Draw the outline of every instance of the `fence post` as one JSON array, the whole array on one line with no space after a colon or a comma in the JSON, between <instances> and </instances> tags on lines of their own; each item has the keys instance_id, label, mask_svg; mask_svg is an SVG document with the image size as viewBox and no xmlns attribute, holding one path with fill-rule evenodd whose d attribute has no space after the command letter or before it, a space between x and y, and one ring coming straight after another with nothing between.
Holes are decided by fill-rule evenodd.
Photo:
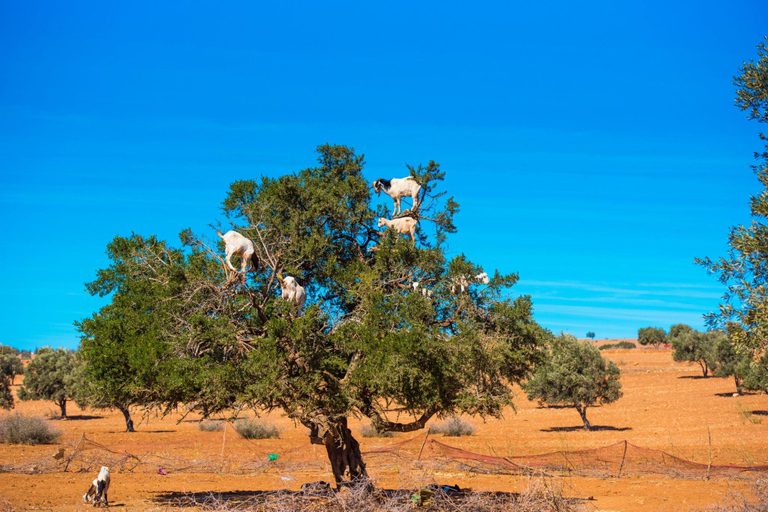
<instances>
[{"instance_id":1,"label":"fence post","mask_svg":"<svg viewBox=\"0 0 768 512\"><path fill-rule=\"evenodd\" d=\"M624 449L622 458L619 470L617 477L620 478L622 473L626 455L627 451L628 443L625 439L624 444Z\"/></svg>"}]
</instances>

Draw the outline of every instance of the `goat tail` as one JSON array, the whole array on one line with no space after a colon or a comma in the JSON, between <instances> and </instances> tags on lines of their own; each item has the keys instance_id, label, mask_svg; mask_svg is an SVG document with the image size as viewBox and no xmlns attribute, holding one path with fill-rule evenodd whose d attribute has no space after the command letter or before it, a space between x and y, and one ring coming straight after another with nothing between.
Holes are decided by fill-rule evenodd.
<instances>
[{"instance_id":1,"label":"goat tail","mask_svg":"<svg viewBox=\"0 0 768 512\"><path fill-rule=\"evenodd\" d=\"M219 237L223 239L224 237L224 236L221 232L217 230L216 233Z\"/></svg>"}]
</instances>

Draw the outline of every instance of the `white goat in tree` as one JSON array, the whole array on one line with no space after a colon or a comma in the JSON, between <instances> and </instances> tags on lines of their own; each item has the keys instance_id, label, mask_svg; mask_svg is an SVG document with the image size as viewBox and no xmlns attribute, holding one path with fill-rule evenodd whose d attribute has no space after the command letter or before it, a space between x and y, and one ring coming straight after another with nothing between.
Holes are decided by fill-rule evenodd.
<instances>
[{"instance_id":1,"label":"white goat in tree","mask_svg":"<svg viewBox=\"0 0 768 512\"><path fill-rule=\"evenodd\" d=\"M419 221L411 217L403 217L391 220L381 217L378 221L378 227L386 226L394 229L399 233L409 235L415 243L415 229Z\"/></svg>"},{"instance_id":2,"label":"white goat in tree","mask_svg":"<svg viewBox=\"0 0 768 512\"><path fill-rule=\"evenodd\" d=\"M236 254L240 256L241 260L241 272L245 273L248 266L250 271L257 271L259 264L259 260L255 253L253 242L236 231L229 231L223 235L217 230L217 235L223 239L225 243L226 262L229 268L233 271L238 271L232 266L231 257Z\"/></svg>"},{"instance_id":3,"label":"white goat in tree","mask_svg":"<svg viewBox=\"0 0 768 512\"><path fill-rule=\"evenodd\" d=\"M108 467L104 466L103 465L96 479L94 479L91 486L83 496L84 503L88 503L95 502L94 505L101 503L108 507L107 493L110 485L110 475Z\"/></svg>"},{"instance_id":4,"label":"white goat in tree","mask_svg":"<svg viewBox=\"0 0 768 512\"><path fill-rule=\"evenodd\" d=\"M305 288L298 284L295 278L288 276L284 278L278 274L278 278L281 284L281 298L291 302L297 309L301 309L304 305L306 300L306 293Z\"/></svg>"},{"instance_id":5,"label":"white goat in tree","mask_svg":"<svg viewBox=\"0 0 768 512\"><path fill-rule=\"evenodd\" d=\"M382 191L394 199L393 217L401 213L401 198L406 197L411 197L413 202L412 210L419 205L418 197L421 187L411 176L399 179L395 178L389 180L382 178L375 180L372 185L378 196Z\"/></svg>"},{"instance_id":6,"label":"white goat in tree","mask_svg":"<svg viewBox=\"0 0 768 512\"><path fill-rule=\"evenodd\" d=\"M419 289L422 295L426 297L432 297L433 295L433 291L423 287L420 288L421 284L420 281L414 281L411 285L414 291L419 292Z\"/></svg>"},{"instance_id":7,"label":"white goat in tree","mask_svg":"<svg viewBox=\"0 0 768 512\"><path fill-rule=\"evenodd\" d=\"M456 291L464 292L468 289L470 284L472 284L473 280L481 283L485 285L489 284L490 280L486 272L482 272L471 279L467 276L461 276L457 278L452 278L452 284L450 288L451 293L456 293Z\"/></svg>"}]
</instances>

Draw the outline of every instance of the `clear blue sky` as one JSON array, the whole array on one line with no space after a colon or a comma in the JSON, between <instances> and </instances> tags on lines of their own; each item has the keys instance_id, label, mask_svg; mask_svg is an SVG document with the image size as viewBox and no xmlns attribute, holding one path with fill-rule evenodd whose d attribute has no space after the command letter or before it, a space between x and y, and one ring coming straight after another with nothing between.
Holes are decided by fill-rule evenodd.
<instances>
[{"instance_id":1,"label":"clear blue sky","mask_svg":"<svg viewBox=\"0 0 768 512\"><path fill-rule=\"evenodd\" d=\"M768 32L766 1L525 2L312 2L24 2L0 1L0 212L3 226L0 256L0 343L30 349L46 345L76 347L79 339L72 325L105 304L83 288L107 262L104 246L116 235L155 234L174 243L185 226L210 235L208 223L224 219L219 207L232 181L289 173L315 164L315 147L326 142L350 145L366 156L368 178L405 176L406 166L436 160L448 174L446 187L462 206L450 251L465 254L488 270L519 271L521 279L514 291L532 295L537 321L552 330L609 337L635 337L639 327L684 322L703 329L702 314L715 308L723 289L693 258L724 255L729 227L749 220L748 199L759 187L751 170L760 128L734 107L732 78Z\"/></svg>"}]
</instances>

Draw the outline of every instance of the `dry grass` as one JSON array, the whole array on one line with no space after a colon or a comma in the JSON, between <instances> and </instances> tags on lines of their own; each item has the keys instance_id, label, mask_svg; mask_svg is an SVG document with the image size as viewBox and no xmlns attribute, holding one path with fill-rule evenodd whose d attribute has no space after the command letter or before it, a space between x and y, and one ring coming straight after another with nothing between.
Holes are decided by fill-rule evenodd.
<instances>
[{"instance_id":1,"label":"dry grass","mask_svg":"<svg viewBox=\"0 0 768 512\"><path fill-rule=\"evenodd\" d=\"M367 483L343 488L339 492L323 485L306 486L302 491L285 491L263 492L253 496L227 495L187 495L173 499L170 505L180 507L195 507L201 510L211 512L257 511L262 512L328 512L342 510L353 510L357 512L389 512L412 511L416 507L429 511L448 510L459 512L489 512L501 510L524 512L578 512L588 510L581 500L564 497L561 485L550 480L536 479L531 481L527 489L521 493L489 492L475 492L433 485L413 490L402 489L390 490L371 489Z\"/></svg>"},{"instance_id":2,"label":"dry grass","mask_svg":"<svg viewBox=\"0 0 768 512\"><path fill-rule=\"evenodd\" d=\"M768 512L768 479L759 479L753 483L750 495L738 492L729 492L723 501L711 507L702 509L707 512Z\"/></svg>"}]
</instances>

